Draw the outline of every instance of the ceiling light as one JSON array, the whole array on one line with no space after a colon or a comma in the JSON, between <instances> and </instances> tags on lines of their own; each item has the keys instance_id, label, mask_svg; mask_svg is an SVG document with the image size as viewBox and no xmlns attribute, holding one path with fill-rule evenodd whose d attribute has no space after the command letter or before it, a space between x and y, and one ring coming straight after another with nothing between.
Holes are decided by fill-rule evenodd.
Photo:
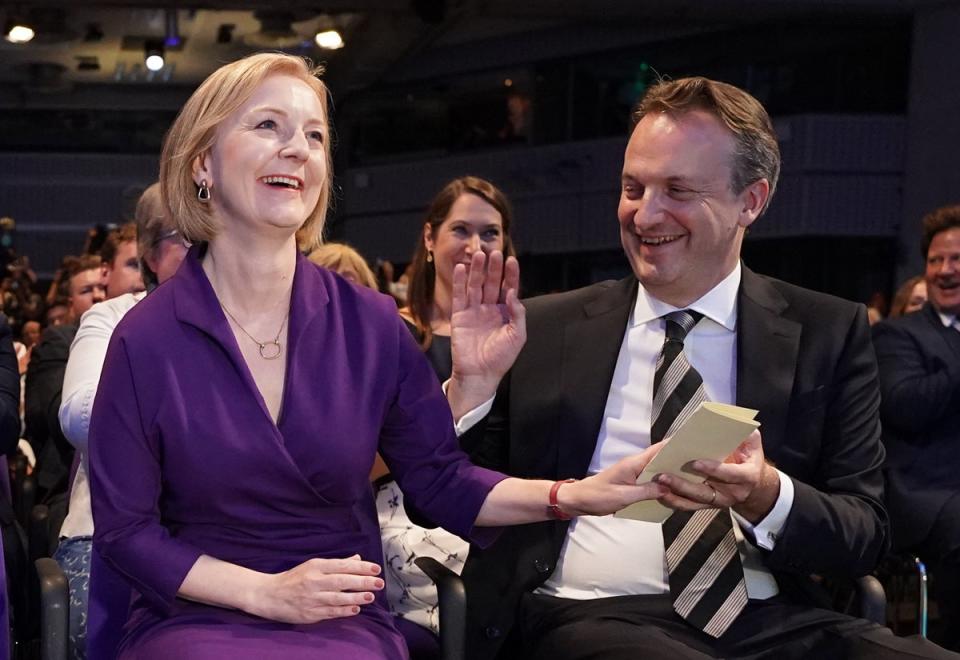
<instances>
[{"instance_id":1,"label":"ceiling light","mask_svg":"<svg viewBox=\"0 0 960 660\"><path fill-rule=\"evenodd\" d=\"M26 43L30 41L34 38L35 34L34 30L24 23L10 20L7 24L5 32L5 39L9 42L18 44L21 43Z\"/></svg>"},{"instance_id":2,"label":"ceiling light","mask_svg":"<svg viewBox=\"0 0 960 660\"><path fill-rule=\"evenodd\" d=\"M162 70L165 64L164 59L164 50L162 44L150 41L145 44L145 55L144 64L147 69L154 72Z\"/></svg>"},{"instance_id":3,"label":"ceiling light","mask_svg":"<svg viewBox=\"0 0 960 660\"><path fill-rule=\"evenodd\" d=\"M337 30L328 30L326 31L318 32L315 37L316 44L323 49L334 50L342 48L345 44L340 34Z\"/></svg>"},{"instance_id":4,"label":"ceiling light","mask_svg":"<svg viewBox=\"0 0 960 660\"><path fill-rule=\"evenodd\" d=\"M177 9L167 9L165 12L165 18L166 32L164 41L164 45L168 47L175 48L182 44L182 39L179 32L178 17Z\"/></svg>"}]
</instances>

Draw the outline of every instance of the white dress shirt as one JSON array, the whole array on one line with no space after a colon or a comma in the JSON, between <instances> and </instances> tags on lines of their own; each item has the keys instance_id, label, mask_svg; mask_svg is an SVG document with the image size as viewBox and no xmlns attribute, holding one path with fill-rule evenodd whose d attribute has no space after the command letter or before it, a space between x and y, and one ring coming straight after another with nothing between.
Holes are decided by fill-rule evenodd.
<instances>
[{"instance_id":1,"label":"white dress shirt","mask_svg":"<svg viewBox=\"0 0 960 660\"><path fill-rule=\"evenodd\" d=\"M572 520L554 573L537 592L570 599L585 599L625 595L665 593L669 591L661 525L617 518L585 516ZM665 339L665 322L661 317L677 309L654 298L641 287L622 342L595 449L587 474L595 474L624 457L638 453L649 447L655 365ZM726 403L736 402L736 340L737 296L742 272L739 263L731 274L709 292L688 307L705 315L685 339L685 355L692 366L701 374L708 400ZM733 513L749 597L767 599L779 591L775 580L763 563L760 548L771 551L792 507L794 492L792 481L780 471L780 494L771 512L756 526ZM457 424L458 433L464 432L490 410L492 399L466 414ZM754 539L755 546L744 537Z\"/></svg>"},{"instance_id":2,"label":"white dress shirt","mask_svg":"<svg viewBox=\"0 0 960 660\"><path fill-rule=\"evenodd\" d=\"M89 486L87 476L87 446L90 417L109 341L114 329L123 317L146 293L135 294L126 294L96 304L84 313L71 347L64 378L59 416L60 425L67 440L80 452L82 458L73 481L67 515L61 528L60 537L92 536L94 528L91 510Z\"/></svg>"}]
</instances>

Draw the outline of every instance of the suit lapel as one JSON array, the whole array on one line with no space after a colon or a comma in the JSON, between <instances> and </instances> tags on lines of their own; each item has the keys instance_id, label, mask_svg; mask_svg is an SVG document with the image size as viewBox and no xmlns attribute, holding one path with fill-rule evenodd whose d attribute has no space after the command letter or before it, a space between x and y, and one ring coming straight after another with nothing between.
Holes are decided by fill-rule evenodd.
<instances>
[{"instance_id":1,"label":"suit lapel","mask_svg":"<svg viewBox=\"0 0 960 660\"><path fill-rule=\"evenodd\" d=\"M581 476L585 474L595 449L605 407L617 360L638 286L636 278L631 275L615 284L584 305L581 314L569 322L564 330L561 383L561 398L566 404L560 411L558 454L558 474L566 476Z\"/></svg>"},{"instance_id":2,"label":"suit lapel","mask_svg":"<svg viewBox=\"0 0 960 660\"><path fill-rule=\"evenodd\" d=\"M758 418L762 425L761 430L766 443L772 444L785 438L786 424L796 369L802 325L781 315L789 304L772 285L744 267L738 302L737 365L737 405L760 410Z\"/></svg>"},{"instance_id":3,"label":"suit lapel","mask_svg":"<svg viewBox=\"0 0 960 660\"><path fill-rule=\"evenodd\" d=\"M944 326L939 315L933 306L928 302L919 313L925 314L935 333L942 338L948 350L952 352L956 358L960 359L960 332L951 327Z\"/></svg>"}]
</instances>

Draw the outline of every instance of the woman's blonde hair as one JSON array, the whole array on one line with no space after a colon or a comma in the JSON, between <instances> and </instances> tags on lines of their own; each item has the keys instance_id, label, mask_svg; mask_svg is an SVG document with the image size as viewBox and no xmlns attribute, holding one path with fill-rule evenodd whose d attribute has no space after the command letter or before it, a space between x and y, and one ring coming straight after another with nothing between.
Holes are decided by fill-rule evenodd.
<instances>
[{"instance_id":1,"label":"woman's blonde hair","mask_svg":"<svg viewBox=\"0 0 960 660\"><path fill-rule=\"evenodd\" d=\"M183 238L191 242L208 241L215 237L220 228L208 205L199 201L197 196L198 188L192 175L195 160L207 153L214 145L218 126L244 104L267 77L273 75L289 75L303 81L316 92L327 120L327 133L324 137L324 151L326 163L326 176L316 207L297 232L297 239L301 249L307 250L320 244L332 187L332 164L327 87L318 77L323 70L303 58L277 53L259 53L224 65L211 74L189 98L165 137L160 162L160 181L163 199Z\"/></svg>"},{"instance_id":2,"label":"woman's blonde hair","mask_svg":"<svg viewBox=\"0 0 960 660\"><path fill-rule=\"evenodd\" d=\"M340 243L327 243L318 247L309 254L308 259L312 262L336 273L342 273L348 271L354 272L359 278L359 284L374 290L378 290L377 282L374 274L360 253L348 245Z\"/></svg>"}]
</instances>

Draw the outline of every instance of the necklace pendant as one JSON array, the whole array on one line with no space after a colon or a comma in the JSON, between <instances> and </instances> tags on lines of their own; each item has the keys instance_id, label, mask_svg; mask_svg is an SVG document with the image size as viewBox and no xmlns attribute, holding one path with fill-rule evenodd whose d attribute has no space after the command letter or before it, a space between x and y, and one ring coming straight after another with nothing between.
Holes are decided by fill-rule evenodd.
<instances>
[{"instance_id":1,"label":"necklace pendant","mask_svg":"<svg viewBox=\"0 0 960 660\"><path fill-rule=\"evenodd\" d=\"M280 357L282 350L279 340L274 340L269 342L258 343L260 355L262 359L269 360L274 360Z\"/></svg>"}]
</instances>

